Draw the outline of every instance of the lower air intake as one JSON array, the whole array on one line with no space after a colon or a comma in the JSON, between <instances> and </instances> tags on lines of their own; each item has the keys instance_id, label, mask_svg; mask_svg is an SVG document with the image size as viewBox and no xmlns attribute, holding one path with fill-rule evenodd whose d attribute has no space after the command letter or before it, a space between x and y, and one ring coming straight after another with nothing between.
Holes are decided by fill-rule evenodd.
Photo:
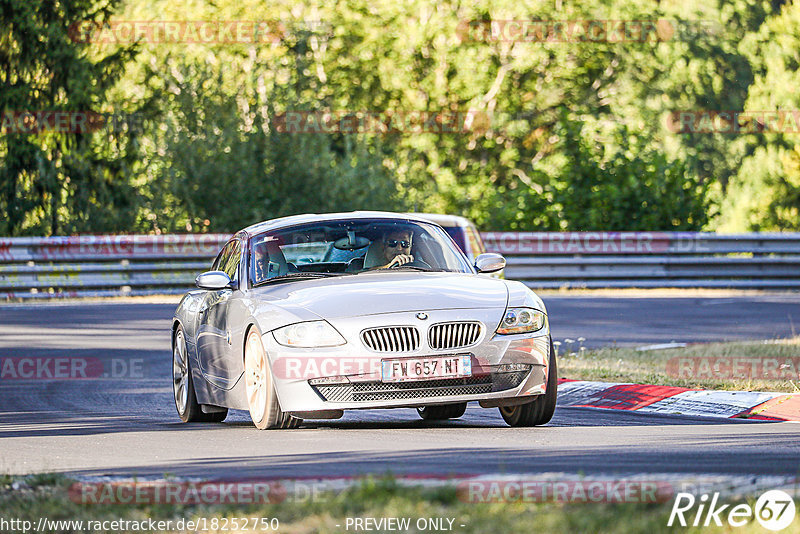
<instances>
[{"instance_id":1,"label":"lower air intake","mask_svg":"<svg viewBox=\"0 0 800 534\"><path fill-rule=\"evenodd\" d=\"M503 391L515 388L520 385L529 373L529 370L504 373L498 373L462 378L403 382L399 383L385 383L377 381L311 386L323 400L331 402L363 402L397 400L409 400L436 397L475 395Z\"/></svg>"}]
</instances>

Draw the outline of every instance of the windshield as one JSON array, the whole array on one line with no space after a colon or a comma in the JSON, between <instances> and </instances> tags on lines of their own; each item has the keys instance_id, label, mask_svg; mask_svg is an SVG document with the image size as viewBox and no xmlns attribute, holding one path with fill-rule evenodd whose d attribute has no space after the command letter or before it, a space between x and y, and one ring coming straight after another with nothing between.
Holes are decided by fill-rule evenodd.
<instances>
[{"instance_id":1,"label":"windshield","mask_svg":"<svg viewBox=\"0 0 800 534\"><path fill-rule=\"evenodd\" d=\"M253 286L279 277L287 279L303 278L302 274L342 275L389 269L399 269L472 273L473 269L445 232L435 225L395 219L360 219L352 220L320 221L262 233L251 238L249 246L250 255L249 270Z\"/></svg>"}]
</instances>

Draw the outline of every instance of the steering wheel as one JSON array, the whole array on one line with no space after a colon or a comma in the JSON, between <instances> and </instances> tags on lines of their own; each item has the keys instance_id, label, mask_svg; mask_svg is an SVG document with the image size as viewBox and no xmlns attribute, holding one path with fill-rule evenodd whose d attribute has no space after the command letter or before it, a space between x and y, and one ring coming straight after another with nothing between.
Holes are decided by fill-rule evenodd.
<instances>
[{"instance_id":1,"label":"steering wheel","mask_svg":"<svg viewBox=\"0 0 800 534\"><path fill-rule=\"evenodd\" d=\"M431 266L427 263L420 259L416 258L412 261L401 265L396 264L389 267L391 269L408 266L412 267L416 267L430 270Z\"/></svg>"}]
</instances>

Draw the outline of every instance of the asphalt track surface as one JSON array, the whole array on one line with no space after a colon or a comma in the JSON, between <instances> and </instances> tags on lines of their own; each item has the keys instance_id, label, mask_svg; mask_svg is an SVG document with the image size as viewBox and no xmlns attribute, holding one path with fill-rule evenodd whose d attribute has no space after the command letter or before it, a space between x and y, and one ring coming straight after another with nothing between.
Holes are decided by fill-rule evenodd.
<instances>
[{"instance_id":1,"label":"asphalt track surface","mask_svg":"<svg viewBox=\"0 0 800 534\"><path fill-rule=\"evenodd\" d=\"M800 424L709 419L576 408L559 408L552 422L544 427L525 429L507 428L496 409L485 410L471 404L463 419L439 423L422 423L414 410L355 411L336 421L309 421L299 430L261 432L253 428L246 412L232 412L222 424L181 424L175 412L170 385L171 357L168 331L174 304L83 303L0 306L0 357L89 357L133 364L135 376L87 380L0 380L0 473L65 472L78 476L161 477L167 474L208 479L255 477L348 476L366 473L427 474L513 474L532 473L641 474L797 475L800 471ZM792 336L800 317L800 295L716 298L649 298L547 297L554 339L585 337L588 346L776 338Z\"/></svg>"}]
</instances>

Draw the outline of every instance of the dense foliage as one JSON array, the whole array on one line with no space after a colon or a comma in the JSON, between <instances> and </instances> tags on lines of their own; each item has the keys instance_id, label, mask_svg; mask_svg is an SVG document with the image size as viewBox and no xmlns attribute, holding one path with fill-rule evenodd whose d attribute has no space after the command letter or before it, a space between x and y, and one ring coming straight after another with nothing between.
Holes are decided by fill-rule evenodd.
<instances>
[{"instance_id":1,"label":"dense foliage","mask_svg":"<svg viewBox=\"0 0 800 534\"><path fill-rule=\"evenodd\" d=\"M110 112L136 117L127 126L90 132L59 131L21 132L4 129L0 144L0 235L32 235L86 232L231 231L252 222L291 213L367 209L414 210L464 214L486 229L537 230L800 230L800 149L790 128L730 133L687 127L674 118L681 112L800 110L800 4L758 0L713 1L698 5L650 0L613 0L602 4L493 0L475 2L412 0L403 3L368 0L295 1L193 0L179 3L162 0L0 0L1 112L58 110ZM267 21L267 38L224 42L159 42L149 37L139 42L74 38L76 22L108 21ZM533 42L492 37L490 21L652 21L656 31L645 40L583 37ZM412 112L461 117L453 129L411 128L287 132L281 121L289 111L318 118L347 111L356 116L409 117Z\"/></svg>"},{"instance_id":2,"label":"dense foliage","mask_svg":"<svg viewBox=\"0 0 800 534\"><path fill-rule=\"evenodd\" d=\"M85 118L88 112L100 112L109 107L107 92L119 80L132 56L132 48L119 48L97 59L90 59L71 39L68 28L82 20L105 20L115 6L113 1L75 0L69 2L1 0L0 5L3 20L0 41L0 77L3 85L0 94L0 111L4 112L0 139L0 234L52 234L103 230L119 231L132 226L138 206L132 178L136 171L134 158L139 132L128 130L109 137L85 131L70 134L53 127L53 115L41 115L48 112L80 113Z\"/></svg>"}]
</instances>

